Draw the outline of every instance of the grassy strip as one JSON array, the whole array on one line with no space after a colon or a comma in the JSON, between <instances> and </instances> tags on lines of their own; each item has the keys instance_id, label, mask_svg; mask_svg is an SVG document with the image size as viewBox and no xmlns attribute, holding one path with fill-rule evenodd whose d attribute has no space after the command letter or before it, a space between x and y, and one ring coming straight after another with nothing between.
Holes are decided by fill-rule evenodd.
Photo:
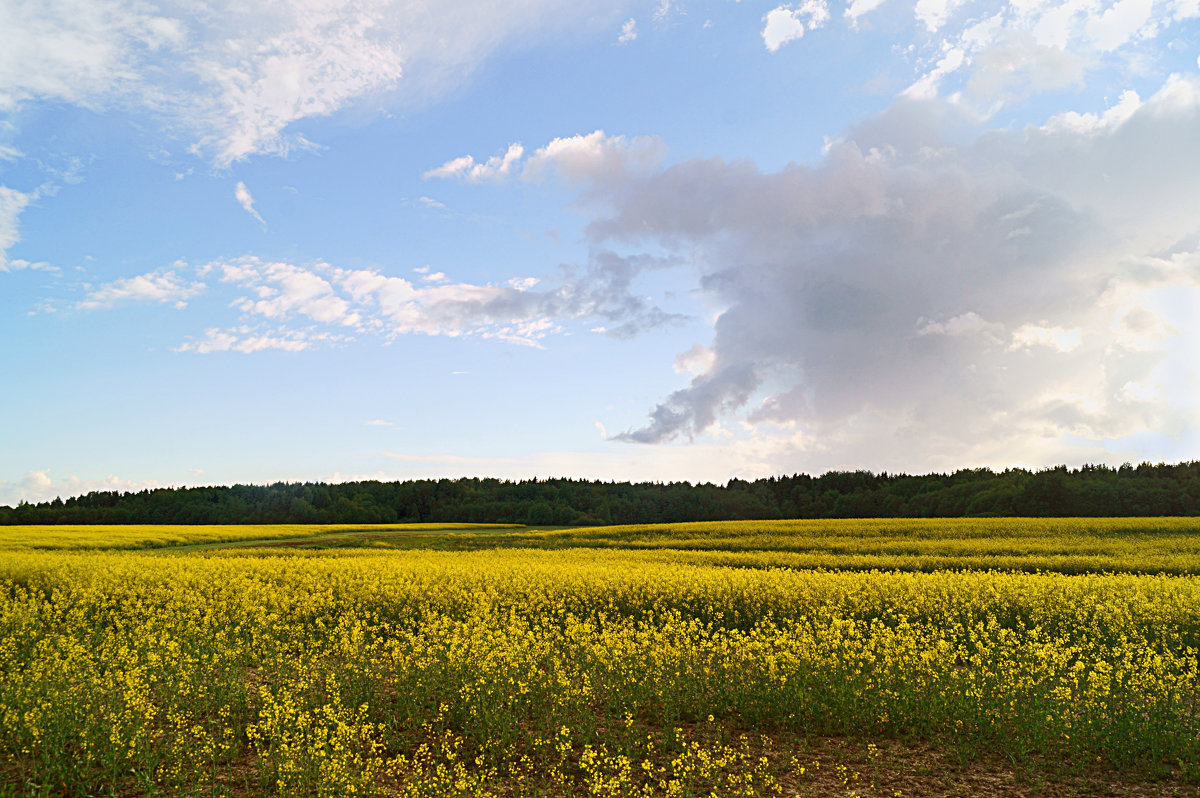
<instances>
[{"instance_id":1,"label":"grassy strip","mask_svg":"<svg viewBox=\"0 0 1200 798\"><path fill-rule=\"evenodd\" d=\"M520 525L478 524L417 523L368 525L354 524L208 525L115 525L69 526L40 525L0 527L0 551L63 550L129 550L174 547L190 547L194 550L233 543L247 545L270 541L337 540L338 536L357 535L474 532L482 530L523 529Z\"/></svg>"},{"instance_id":2,"label":"grassy strip","mask_svg":"<svg viewBox=\"0 0 1200 798\"><path fill-rule=\"evenodd\" d=\"M356 545L380 548L461 551L496 549L610 549L660 554L662 559L733 567L933 572L944 569L1038 571L1080 574L1105 572L1186 575L1200 574L1200 518L1065 519L1004 519L918 519L732 522L584 528L529 528L477 535L468 530L451 535L395 535L385 532L337 540L313 541L312 548Z\"/></svg>"}]
</instances>

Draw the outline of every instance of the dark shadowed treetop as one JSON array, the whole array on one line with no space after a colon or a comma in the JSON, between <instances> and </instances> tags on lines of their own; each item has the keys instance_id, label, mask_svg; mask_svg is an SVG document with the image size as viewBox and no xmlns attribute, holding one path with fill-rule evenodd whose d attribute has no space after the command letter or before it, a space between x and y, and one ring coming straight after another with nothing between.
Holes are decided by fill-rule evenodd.
<instances>
[{"instance_id":1,"label":"dark shadowed treetop","mask_svg":"<svg viewBox=\"0 0 1200 798\"><path fill-rule=\"evenodd\" d=\"M552 526L797 518L1020 516L1141 516L1200 515L1200 461L1177 464L1059 467L1039 471L974 469L945 474L920 475L835 471L816 477L800 474L747 481L735 478L724 484L602 482L568 479L501 480L489 477L392 482L302 483L154 489L137 492L93 492L83 496L0 508L0 524L124 524L483 522Z\"/></svg>"}]
</instances>

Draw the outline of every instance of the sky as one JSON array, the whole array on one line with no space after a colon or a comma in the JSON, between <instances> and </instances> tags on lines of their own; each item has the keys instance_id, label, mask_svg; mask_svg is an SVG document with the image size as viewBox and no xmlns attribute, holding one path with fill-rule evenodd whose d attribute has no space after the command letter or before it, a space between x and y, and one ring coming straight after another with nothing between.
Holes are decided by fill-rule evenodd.
<instances>
[{"instance_id":1,"label":"sky","mask_svg":"<svg viewBox=\"0 0 1200 798\"><path fill-rule=\"evenodd\" d=\"M915 0L690 1L266 0L260 3L135 0L0 0L0 504L156 486L479 476L694 482L855 469L908 472L1200 460L1200 0Z\"/></svg>"}]
</instances>

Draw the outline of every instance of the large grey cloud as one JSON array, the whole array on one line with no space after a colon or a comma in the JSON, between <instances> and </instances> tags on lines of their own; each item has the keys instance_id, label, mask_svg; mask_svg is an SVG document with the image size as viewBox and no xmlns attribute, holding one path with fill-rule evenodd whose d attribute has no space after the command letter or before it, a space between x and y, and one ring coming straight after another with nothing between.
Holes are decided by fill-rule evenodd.
<instances>
[{"instance_id":1,"label":"large grey cloud","mask_svg":"<svg viewBox=\"0 0 1200 798\"><path fill-rule=\"evenodd\" d=\"M988 133L962 144L944 138L956 112L946 103L903 100L832 144L821 164L764 172L749 162L714 159L606 170L582 189L580 201L594 215L587 232L597 245L668 247L692 258L703 294L723 309L714 326L712 366L652 410L648 424L620 436L629 441L654 442L695 435L737 410L751 423L799 424L819 439L859 445L873 436L955 450L1031 451L1041 440L1102 442L1151 430L1194 428L1196 407L1183 398L1196 373L1171 387L1162 366L1173 357L1175 371L1190 369L1179 343L1191 333L1186 314L1170 316L1162 292L1194 289L1200 219L1200 79L1174 78L1144 105L1129 97L1120 115L1056 117L1043 127Z\"/></svg>"}]
</instances>

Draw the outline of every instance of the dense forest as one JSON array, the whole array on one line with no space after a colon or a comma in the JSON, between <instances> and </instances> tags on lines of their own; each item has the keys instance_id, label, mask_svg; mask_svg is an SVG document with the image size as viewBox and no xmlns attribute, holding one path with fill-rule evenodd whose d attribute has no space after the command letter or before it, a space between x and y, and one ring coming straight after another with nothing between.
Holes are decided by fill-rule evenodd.
<instances>
[{"instance_id":1,"label":"dense forest","mask_svg":"<svg viewBox=\"0 0 1200 798\"><path fill-rule=\"evenodd\" d=\"M168 488L130 492L94 492L78 497L0 508L0 524L152 524L482 522L540 525L588 525L748 519L880 517L1200 515L1200 461L1177 464L1059 467L1039 471L978 469L927 475L834 471L815 477L803 474L749 481L734 479L725 484L599 482L569 479L533 479L522 481L470 478L392 482L303 483Z\"/></svg>"}]
</instances>

